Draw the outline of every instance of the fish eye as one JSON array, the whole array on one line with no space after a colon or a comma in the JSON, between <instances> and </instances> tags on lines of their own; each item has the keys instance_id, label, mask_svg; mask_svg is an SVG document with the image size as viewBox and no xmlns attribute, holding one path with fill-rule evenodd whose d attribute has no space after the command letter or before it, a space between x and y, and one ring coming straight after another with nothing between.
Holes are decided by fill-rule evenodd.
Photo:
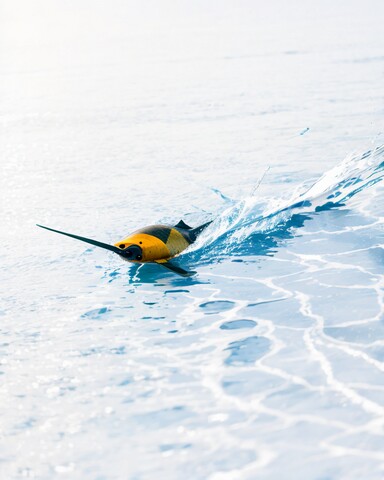
<instances>
[{"instance_id":1,"label":"fish eye","mask_svg":"<svg viewBox=\"0 0 384 480\"><path fill-rule=\"evenodd\" d=\"M121 244L120 243L119 248L124 249L125 248L125 244Z\"/></svg>"},{"instance_id":2,"label":"fish eye","mask_svg":"<svg viewBox=\"0 0 384 480\"><path fill-rule=\"evenodd\" d=\"M143 259L142 258L142 256L141 255L137 255L136 259L139 260Z\"/></svg>"},{"instance_id":3,"label":"fish eye","mask_svg":"<svg viewBox=\"0 0 384 480\"><path fill-rule=\"evenodd\" d=\"M139 244L142 244L142 241L140 241Z\"/></svg>"}]
</instances>

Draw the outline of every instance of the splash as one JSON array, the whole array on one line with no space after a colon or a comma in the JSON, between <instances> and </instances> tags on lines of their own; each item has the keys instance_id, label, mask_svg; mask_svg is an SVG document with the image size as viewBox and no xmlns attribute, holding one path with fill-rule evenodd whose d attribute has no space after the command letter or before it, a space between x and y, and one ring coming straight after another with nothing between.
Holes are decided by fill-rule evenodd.
<instances>
[{"instance_id":1,"label":"splash","mask_svg":"<svg viewBox=\"0 0 384 480\"><path fill-rule=\"evenodd\" d=\"M288 198L284 197L261 199L253 194L236 202L225 197L226 205L207 231L202 234L197 241L183 256L186 261L190 259L202 263L209 258L220 258L230 255L272 255L282 239L293 237L295 229L300 228L309 219L318 212L344 206L348 200L359 192L380 181L384 176L384 145L377 147L362 154L352 154L347 157L338 165L324 174L314 184L309 187L304 184L298 186Z\"/></svg>"}]
</instances>

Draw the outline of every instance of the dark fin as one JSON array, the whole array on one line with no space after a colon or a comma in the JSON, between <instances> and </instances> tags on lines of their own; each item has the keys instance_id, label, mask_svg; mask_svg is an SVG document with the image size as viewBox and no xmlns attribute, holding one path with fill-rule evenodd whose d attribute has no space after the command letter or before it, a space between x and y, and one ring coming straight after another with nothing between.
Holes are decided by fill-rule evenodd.
<instances>
[{"instance_id":1,"label":"dark fin","mask_svg":"<svg viewBox=\"0 0 384 480\"><path fill-rule=\"evenodd\" d=\"M182 276L187 277L191 276L197 273L198 272L192 271L188 271L172 263L168 262L163 262L155 261L155 263L164 267L173 272Z\"/></svg>"},{"instance_id":2,"label":"dark fin","mask_svg":"<svg viewBox=\"0 0 384 480\"><path fill-rule=\"evenodd\" d=\"M71 237L90 244L96 246L112 251L115 253L121 254L123 252L119 249L111 245L87 238L72 234L57 230L37 224L35 224L39 227L54 232Z\"/></svg>"},{"instance_id":3,"label":"dark fin","mask_svg":"<svg viewBox=\"0 0 384 480\"><path fill-rule=\"evenodd\" d=\"M175 225L176 228L178 228L190 230L193 228L189 226L182 220L180 220L178 224Z\"/></svg>"},{"instance_id":4,"label":"dark fin","mask_svg":"<svg viewBox=\"0 0 384 480\"><path fill-rule=\"evenodd\" d=\"M200 233L209 226L212 222L213 221L210 221L197 227L193 229L191 229L189 233L191 241L194 242Z\"/></svg>"}]
</instances>

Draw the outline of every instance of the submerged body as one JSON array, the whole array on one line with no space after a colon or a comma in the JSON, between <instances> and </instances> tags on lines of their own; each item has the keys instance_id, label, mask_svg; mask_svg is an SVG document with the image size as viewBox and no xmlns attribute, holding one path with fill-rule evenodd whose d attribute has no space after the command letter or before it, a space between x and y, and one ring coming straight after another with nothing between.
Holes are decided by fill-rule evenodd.
<instances>
[{"instance_id":1,"label":"submerged body","mask_svg":"<svg viewBox=\"0 0 384 480\"><path fill-rule=\"evenodd\" d=\"M181 275L187 276L196 272L189 272L169 262L169 260L178 255L197 239L198 235L212 222L208 222L196 228L190 227L181 220L176 226L160 225L152 225L138 230L113 245L109 245L98 241L38 225L39 227L74 238L111 251L118 254L123 258L128 261L136 263L157 263Z\"/></svg>"}]
</instances>

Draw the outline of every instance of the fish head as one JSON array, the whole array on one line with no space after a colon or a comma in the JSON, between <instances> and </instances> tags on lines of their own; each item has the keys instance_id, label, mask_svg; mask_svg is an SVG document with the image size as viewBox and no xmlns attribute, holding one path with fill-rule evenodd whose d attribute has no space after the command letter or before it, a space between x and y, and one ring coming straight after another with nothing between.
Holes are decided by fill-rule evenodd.
<instances>
[{"instance_id":1,"label":"fish head","mask_svg":"<svg viewBox=\"0 0 384 480\"><path fill-rule=\"evenodd\" d=\"M143 259L143 251L141 247L139 245L130 243L125 243L119 242L114 245L114 246L121 250L119 253L123 258L129 261L137 262L141 262Z\"/></svg>"}]
</instances>

